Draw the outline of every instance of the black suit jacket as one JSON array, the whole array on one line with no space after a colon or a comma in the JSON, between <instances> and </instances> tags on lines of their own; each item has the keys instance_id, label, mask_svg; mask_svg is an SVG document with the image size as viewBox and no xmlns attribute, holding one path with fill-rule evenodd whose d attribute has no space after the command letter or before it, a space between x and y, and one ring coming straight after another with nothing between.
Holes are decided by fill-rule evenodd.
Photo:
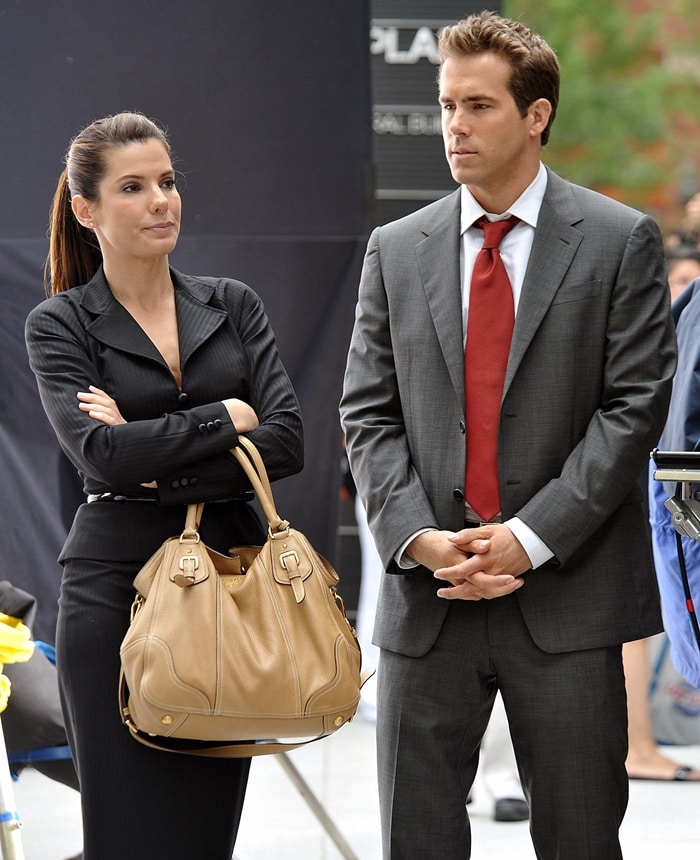
<instances>
[{"instance_id":1,"label":"black suit jacket","mask_svg":"<svg viewBox=\"0 0 700 860\"><path fill-rule=\"evenodd\" d=\"M243 283L231 280L187 276L171 270L175 290L182 375L182 391L157 349L124 307L114 298L101 271L86 285L73 288L43 302L29 314L26 325L26 340L42 403L64 451L82 475L85 493L144 494L141 484L157 480L159 505L122 506L93 504L81 507L63 553L93 558L110 558L127 553L136 558L155 550L176 522L184 521L183 503L231 498L249 489L247 478L229 450L237 444L237 433L221 400L236 396L251 404L261 423L249 436L257 444L272 480L297 472L303 464L302 426L297 399L277 351L274 337L259 297ZM91 385L99 386L115 399L127 424L110 427L90 418L78 408L76 393ZM123 529L133 529L128 548L119 549L109 534ZM165 536L155 522L167 523Z\"/></svg>"}]
</instances>

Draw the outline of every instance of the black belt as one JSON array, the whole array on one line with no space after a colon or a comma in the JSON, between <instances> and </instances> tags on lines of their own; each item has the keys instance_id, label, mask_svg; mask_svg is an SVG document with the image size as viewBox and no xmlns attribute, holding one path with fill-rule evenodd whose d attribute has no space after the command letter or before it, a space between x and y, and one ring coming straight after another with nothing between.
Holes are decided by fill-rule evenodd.
<instances>
[{"instance_id":1,"label":"black belt","mask_svg":"<svg viewBox=\"0 0 700 860\"><path fill-rule=\"evenodd\" d=\"M142 502L154 504L158 504L158 499L152 496L133 496L108 492L96 494L89 494L87 497L87 503L91 503L104 501L113 502ZM255 496L251 490L231 498L214 500L206 503L207 504L235 502L252 502Z\"/></svg>"},{"instance_id":2,"label":"black belt","mask_svg":"<svg viewBox=\"0 0 700 860\"><path fill-rule=\"evenodd\" d=\"M500 514L493 520L488 522L480 521L469 520L465 520L464 527L467 528L475 528L488 525L502 524L503 520Z\"/></svg>"},{"instance_id":3,"label":"black belt","mask_svg":"<svg viewBox=\"0 0 700 860\"><path fill-rule=\"evenodd\" d=\"M117 494L109 492L94 494L89 494L87 497L87 503L91 503L103 501L118 502L136 502L157 503L157 499L152 496L132 496L121 494Z\"/></svg>"}]
</instances>

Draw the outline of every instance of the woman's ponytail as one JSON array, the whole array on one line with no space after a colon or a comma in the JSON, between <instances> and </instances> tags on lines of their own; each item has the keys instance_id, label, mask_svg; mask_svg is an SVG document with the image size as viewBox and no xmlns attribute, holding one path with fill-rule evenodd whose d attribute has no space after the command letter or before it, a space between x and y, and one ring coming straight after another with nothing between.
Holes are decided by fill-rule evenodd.
<instances>
[{"instance_id":1,"label":"woman's ponytail","mask_svg":"<svg viewBox=\"0 0 700 860\"><path fill-rule=\"evenodd\" d=\"M66 169L60 176L50 209L49 244L49 252L44 269L44 282L47 295L54 295L90 280L101 264L102 256L94 233L80 224L73 214L71 203L71 198Z\"/></svg>"}]
</instances>

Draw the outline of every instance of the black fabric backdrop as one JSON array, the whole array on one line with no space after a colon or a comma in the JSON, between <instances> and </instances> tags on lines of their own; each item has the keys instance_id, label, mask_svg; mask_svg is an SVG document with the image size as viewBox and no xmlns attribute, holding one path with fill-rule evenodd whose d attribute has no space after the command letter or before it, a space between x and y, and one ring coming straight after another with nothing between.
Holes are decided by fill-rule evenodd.
<instances>
[{"instance_id":1,"label":"black fabric backdrop","mask_svg":"<svg viewBox=\"0 0 700 860\"><path fill-rule=\"evenodd\" d=\"M2 332L0 403L0 515L3 528L1 576L37 595L40 604L34 635L53 641L60 570L55 560L81 493L73 471L61 454L40 405L24 349L23 326L27 311L42 299L42 266L46 251L47 211L70 137L96 117L126 109L140 110L167 125L184 179L182 237L171 263L189 273L232 276L248 282L262 297L302 405L306 434L306 466L302 474L275 485L278 508L332 560L335 554L341 447L337 408L369 215L371 145L367 2L338 3L316 0L291 5L280 0L235 2L175 0L122 0L117 4L80 0L59 4L49 0L0 0L0 99L3 121L0 137L0 181L4 192L0 213L0 324Z\"/></svg>"}]
</instances>

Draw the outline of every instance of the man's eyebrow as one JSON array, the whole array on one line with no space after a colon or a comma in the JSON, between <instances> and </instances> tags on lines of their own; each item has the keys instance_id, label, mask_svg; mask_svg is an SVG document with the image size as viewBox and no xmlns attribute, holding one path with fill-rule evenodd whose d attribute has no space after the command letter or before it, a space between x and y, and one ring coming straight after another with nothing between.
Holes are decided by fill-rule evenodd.
<instances>
[{"instance_id":1,"label":"man's eyebrow","mask_svg":"<svg viewBox=\"0 0 700 860\"><path fill-rule=\"evenodd\" d=\"M441 102L446 101L452 101L475 102L492 101L496 100L494 96L477 94L461 98L454 98L450 96L440 94L437 100Z\"/></svg>"}]
</instances>

